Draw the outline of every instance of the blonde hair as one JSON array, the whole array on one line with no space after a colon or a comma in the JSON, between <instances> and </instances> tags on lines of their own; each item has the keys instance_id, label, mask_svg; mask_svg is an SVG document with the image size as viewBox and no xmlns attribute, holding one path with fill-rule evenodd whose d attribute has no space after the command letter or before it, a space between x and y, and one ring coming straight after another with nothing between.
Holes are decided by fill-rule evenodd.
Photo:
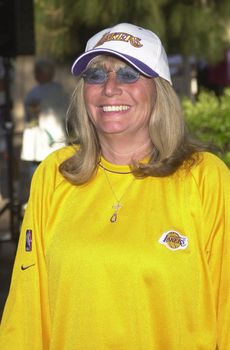
<instances>
[{"instance_id":1,"label":"blonde hair","mask_svg":"<svg viewBox=\"0 0 230 350\"><path fill-rule=\"evenodd\" d=\"M172 86L164 79L159 77L153 79L156 87L156 103L149 122L149 131L153 146L153 150L149 162L144 164L140 163L130 165L134 175L138 177L155 176L166 176L173 173L187 160L186 165L191 166L196 160L195 153L206 148L197 142L192 141L187 134L185 124L179 99ZM72 96L68 113L69 141L72 145L77 145L76 153L70 158L64 161L59 168L64 177L73 183L78 185L86 183L93 177L96 172L101 155L101 149L96 130L89 117L86 110L83 93L84 80L80 77L77 81L76 87ZM100 56L100 60L105 60L104 56Z\"/></svg>"}]
</instances>

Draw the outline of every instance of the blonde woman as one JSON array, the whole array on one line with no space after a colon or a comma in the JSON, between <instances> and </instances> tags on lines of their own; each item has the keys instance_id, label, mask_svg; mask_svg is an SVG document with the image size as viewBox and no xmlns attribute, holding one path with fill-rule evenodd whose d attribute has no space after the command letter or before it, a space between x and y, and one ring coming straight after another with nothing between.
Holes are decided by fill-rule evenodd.
<instances>
[{"instance_id":1,"label":"blonde woman","mask_svg":"<svg viewBox=\"0 0 230 350\"><path fill-rule=\"evenodd\" d=\"M9 295L5 308L1 326L0 349L96 350L114 349L131 350L199 350L227 350L230 342L230 293L229 220L230 198L230 174L225 164L201 145L191 140L186 131L180 105L172 86L166 55L159 38L149 30L125 23L121 23L96 34L87 44L85 52L77 58L72 67L72 74L77 77L76 87L69 110L68 123L70 133L69 146L54 152L43 161L34 174L29 202L25 213Z\"/></svg>"}]
</instances>

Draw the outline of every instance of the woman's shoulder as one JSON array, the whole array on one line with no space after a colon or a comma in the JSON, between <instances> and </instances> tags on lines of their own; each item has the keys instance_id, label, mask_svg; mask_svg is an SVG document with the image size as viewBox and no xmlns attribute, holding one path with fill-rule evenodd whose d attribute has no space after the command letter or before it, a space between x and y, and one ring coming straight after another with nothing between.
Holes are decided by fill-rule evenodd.
<instances>
[{"instance_id":1,"label":"woman's shoulder","mask_svg":"<svg viewBox=\"0 0 230 350\"><path fill-rule=\"evenodd\" d=\"M58 183L63 180L63 176L61 174L59 170L59 167L62 162L71 157L77 152L77 146L65 146L55 151L54 151L47 156L40 164L36 170L33 179L35 178L37 180L41 180L45 178L47 180L51 179L56 183Z\"/></svg>"},{"instance_id":2,"label":"woman's shoulder","mask_svg":"<svg viewBox=\"0 0 230 350\"><path fill-rule=\"evenodd\" d=\"M224 168L229 171L228 167L222 159L213 153L206 151L205 152L201 152L197 153L197 157L198 161L196 165L197 166L202 168L202 167L206 168L207 167Z\"/></svg>"},{"instance_id":3,"label":"woman's shoulder","mask_svg":"<svg viewBox=\"0 0 230 350\"><path fill-rule=\"evenodd\" d=\"M200 180L206 178L210 180L212 182L214 182L221 178L230 180L230 171L229 169L222 159L221 159L216 155L210 152L200 152L195 155L194 156L195 162L191 169L191 173L192 173L194 177Z\"/></svg>"},{"instance_id":4,"label":"woman's shoulder","mask_svg":"<svg viewBox=\"0 0 230 350\"><path fill-rule=\"evenodd\" d=\"M42 162L43 165L50 165L54 164L58 166L64 161L69 158L71 157L77 152L78 148L76 145L70 145L72 146L67 146L61 147L61 148L54 151L45 158Z\"/></svg>"}]
</instances>

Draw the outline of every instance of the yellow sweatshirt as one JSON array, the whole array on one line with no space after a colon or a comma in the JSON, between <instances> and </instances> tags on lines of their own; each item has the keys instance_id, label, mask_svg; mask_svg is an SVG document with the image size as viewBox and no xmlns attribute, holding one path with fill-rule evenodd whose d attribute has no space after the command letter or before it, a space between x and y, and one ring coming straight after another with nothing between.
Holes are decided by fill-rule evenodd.
<instances>
[{"instance_id":1,"label":"yellow sweatshirt","mask_svg":"<svg viewBox=\"0 0 230 350\"><path fill-rule=\"evenodd\" d=\"M71 185L58 171L58 165L72 154L72 148L66 147L53 153L41 164L34 175L29 202L23 222L9 295L5 307L0 330L0 350L217 350L230 350L230 172L222 161L210 153L202 153L200 162L188 172L181 170L171 176L162 178L150 177L143 179L134 179L127 166L113 165L102 159L102 164L107 170L99 166L96 177L88 184L80 186ZM110 218L116 210L112 207L119 199L121 206L117 211L117 220L111 223Z\"/></svg>"}]
</instances>

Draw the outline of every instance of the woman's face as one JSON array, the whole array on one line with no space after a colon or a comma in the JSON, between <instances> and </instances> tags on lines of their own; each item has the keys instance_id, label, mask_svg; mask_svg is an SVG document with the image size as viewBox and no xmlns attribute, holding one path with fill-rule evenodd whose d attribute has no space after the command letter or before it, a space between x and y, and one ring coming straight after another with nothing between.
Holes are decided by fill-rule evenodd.
<instances>
[{"instance_id":1,"label":"woman's face","mask_svg":"<svg viewBox=\"0 0 230 350\"><path fill-rule=\"evenodd\" d=\"M141 75L138 80L132 83L124 83L116 79L116 71L120 68L125 66L124 62L109 56L103 63L95 63L96 67L103 67L108 73L109 71L108 78L103 84L92 84L84 83L84 97L87 111L99 135L112 135L119 134L141 138L145 140L149 139L149 120L155 104L156 96L156 89L153 79L147 78Z\"/></svg>"}]
</instances>

